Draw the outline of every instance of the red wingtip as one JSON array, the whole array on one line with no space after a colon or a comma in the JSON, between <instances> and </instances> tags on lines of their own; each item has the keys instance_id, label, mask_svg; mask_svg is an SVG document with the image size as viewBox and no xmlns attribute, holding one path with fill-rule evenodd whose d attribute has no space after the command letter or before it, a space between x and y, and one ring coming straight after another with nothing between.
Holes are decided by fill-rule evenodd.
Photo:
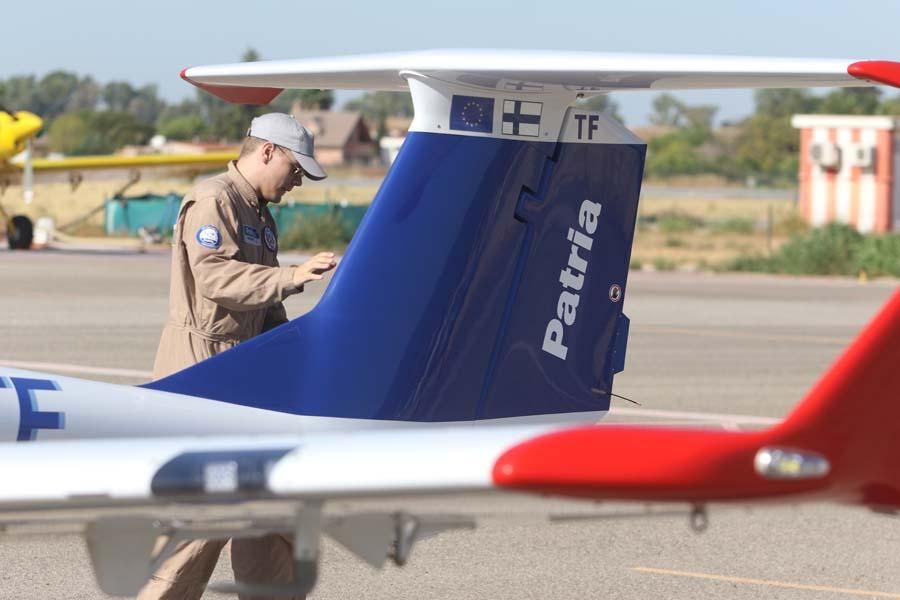
<instances>
[{"instance_id":1,"label":"red wingtip","mask_svg":"<svg viewBox=\"0 0 900 600\"><path fill-rule=\"evenodd\" d=\"M238 104L242 104L263 105L268 104L283 91L283 88L253 87L243 86L229 86L199 83L186 76L187 67L180 71L180 77L191 84L228 102Z\"/></svg>"},{"instance_id":2,"label":"red wingtip","mask_svg":"<svg viewBox=\"0 0 900 600\"><path fill-rule=\"evenodd\" d=\"M818 498L863 505L900 508L900 367L900 290L896 293L784 422L769 430L753 433L615 426L566 430L533 438L509 449L494 463L493 480L497 486L526 491L601 499L622 499L656 501L749 500L815 493ZM810 478L764 479L754 468L755 456L764 448L795 450L827 460L827 474Z\"/></svg>"},{"instance_id":3,"label":"red wingtip","mask_svg":"<svg viewBox=\"0 0 900 600\"><path fill-rule=\"evenodd\" d=\"M896 291L872 322L865 327L824 376L815 384L806 397L774 432L780 443L799 446L828 456L841 487L855 496L855 501L862 504L900 507L900 472L896 469L900 461L900 357L900 291Z\"/></svg>"},{"instance_id":4,"label":"red wingtip","mask_svg":"<svg viewBox=\"0 0 900 600\"><path fill-rule=\"evenodd\" d=\"M561 431L540 436L511 448L496 461L492 474L495 485L509 489L600 500L628 500L658 502L675 501L745 501L821 491L828 483L827 479L771 481L761 478L754 470L755 455L765 442L767 431L753 433L623 426L597 426Z\"/></svg>"},{"instance_id":5,"label":"red wingtip","mask_svg":"<svg viewBox=\"0 0 900 600\"><path fill-rule=\"evenodd\" d=\"M890 61L862 61L851 64L848 68L848 73L855 78L868 81L872 81L895 87L900 87L900 62Z\"/></svg>"}]
</instances>

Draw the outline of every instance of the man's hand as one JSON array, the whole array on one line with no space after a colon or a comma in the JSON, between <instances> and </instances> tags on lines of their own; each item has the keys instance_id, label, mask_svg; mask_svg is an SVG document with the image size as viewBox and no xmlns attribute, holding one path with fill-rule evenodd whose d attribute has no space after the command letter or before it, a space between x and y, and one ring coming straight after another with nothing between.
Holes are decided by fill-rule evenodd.
<instances>
[{"instance_id":1,"label":"man's hand","mask_svg":"<svg viewBox=\"0 0 900 600\"><path fill-rule=\"evenodd\" d=\"M329 252L322 252L317 254L309 260L301 265L294 268L293 275L293 284L297 289L301 289L306 282L322 280L325 273L333 269L336 265L336 261L333 253Z\"/></svg>"}]
</instances>

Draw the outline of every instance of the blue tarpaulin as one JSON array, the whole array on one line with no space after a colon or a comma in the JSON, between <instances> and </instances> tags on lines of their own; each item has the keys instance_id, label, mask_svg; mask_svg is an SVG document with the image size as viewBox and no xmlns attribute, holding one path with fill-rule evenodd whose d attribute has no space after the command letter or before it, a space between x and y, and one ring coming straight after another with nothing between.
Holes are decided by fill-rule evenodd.
<instances>
[{"instance_id":1,"label":"blue tarpaulin","mask_svg":"<svg viewBox=\"0 0 900 600\"><path fill-rule=\"evenodd\" d=\"M106 202L105 215L106 231L107 235L137 234L138 230L143 227L150 231L157 231L169 236L174 225L182 199L182 195L172 193L165 195L148 194L143 196L123 197L110 199ZM276 222L279 232L284 233L301 218L321 218L331 214L337 216L345 225L350 233L355 232L369 205L344 205L333 203L312 204L308 203L289 202L282 205L271 205L270 210Z\"/></svg>"}]
</instances>

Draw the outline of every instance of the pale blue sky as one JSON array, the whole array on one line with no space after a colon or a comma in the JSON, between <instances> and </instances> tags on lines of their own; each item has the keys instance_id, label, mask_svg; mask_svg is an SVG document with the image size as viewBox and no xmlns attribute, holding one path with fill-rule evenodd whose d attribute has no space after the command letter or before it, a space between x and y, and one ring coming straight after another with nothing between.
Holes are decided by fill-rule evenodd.
<instances>
[{"instance_id":1,"label":"pale blue sky","mask_svg":"<svg viewBox=\"0 0 900 600\"><path fill-rule=\"evenodd\" d=\"M178 100L195 92L177 76L183 66L235 62L247 47L255 47L265 59L284 59L356 53L451 47L559 49L629 52L735 54L773 56L900 59L897 29L900 22L900 0L858 0L853 2L794 0L760 0L736 3L725 0L685 2L642 0L619 1L455 0L451 2L402 0L324 1L255 0L238 3L180 0L151 0L147 2L92 0L29 2L5 0L2 12L3 33L0 37L0 79L17 74L42 74L60 68L94 76L100 83L122 78L135 84L156 83L166 100ZM745 91L679 93L687 102L720 104L720 118L737 118L752 111L752 95ZM644 125L654 93L614 94L628 125Z\"/></svg>"}]
</instances>

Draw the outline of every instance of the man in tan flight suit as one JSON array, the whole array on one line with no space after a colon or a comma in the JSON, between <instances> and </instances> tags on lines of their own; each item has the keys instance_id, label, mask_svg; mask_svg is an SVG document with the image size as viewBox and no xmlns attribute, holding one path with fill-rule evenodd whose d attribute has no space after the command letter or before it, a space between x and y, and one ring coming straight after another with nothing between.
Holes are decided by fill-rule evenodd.
<instances>
[{"instance_id":1,"label":"man in tan flight suit","mask_svg":"<svg viewBox=\"0 0 900 600\"><path fill-rule=\"evenodd\" d=\"M174 373L288 321L282 302L288 296L302 291L305 283L319 279L336 265L333 253L320 253L298 267L280 267L277 258L277 236L275 224L266 204L280 202L284 193L301 184L304 176L317 181L327 176L314 157L313 136L289 114L271 113L253 119L238 160L228 164L228 172L200 183L183 200L174 230L169 317L162 334L153 373L155 379ZM199 600L227 540L195 540L181 544L139 593L139 600ZM281 536L272 535L261 538L232 540L232 561L236 580L244 582L285 583L293 578L293 558L291 544Z\"/></svg>"}]
</instances>

